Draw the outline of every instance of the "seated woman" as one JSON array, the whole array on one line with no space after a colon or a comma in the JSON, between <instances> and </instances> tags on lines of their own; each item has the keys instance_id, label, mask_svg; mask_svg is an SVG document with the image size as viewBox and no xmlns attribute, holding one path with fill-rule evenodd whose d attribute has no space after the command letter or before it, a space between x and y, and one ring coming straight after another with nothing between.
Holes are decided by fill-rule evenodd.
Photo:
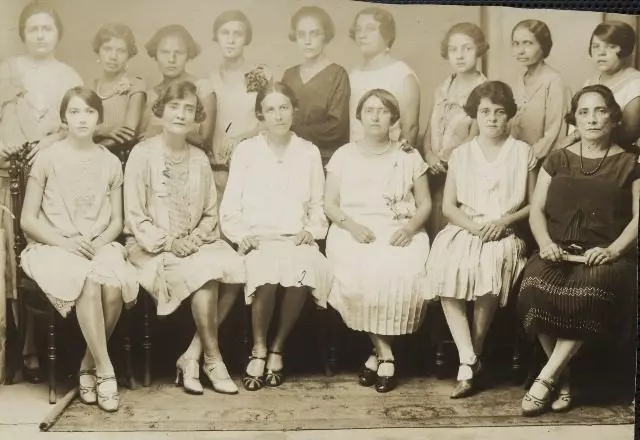
<instances>
[{"instance_id":1,"label":"seated woman","mask_svg":"<svg viewBox=\"0 0 640 440\"><path fill-rule=\"evenodd\" d=\"M325 192L325 211L333 223L328 234L326 253L335 276L328 302L341 314L347 326L354 330L367 332L375 349L366 362L358 383L364 386L375 385L376 391L383 393L395 388L395 369L392 345L395 336L413 333L419 328L426 310L424 296L426 280L425 264L429 253L429 238L424 229L431 207L426 171L427 166L418 152L407 143L390 140L390 130L400 118L400 106L395 97L386 90L373 89L363 95L356 109L356 115L364 130L362 139L345 145L336 151L327 165L327 180Z\"/></svg>"},{"instance_id":2,"label":"seated woman","mask_svg":"<svg viewBox=\"0 0 640 440\"><path fill-rule=\"evenodd\" d=\"M603 85L586 86L573 97L567 121L576 126L581 142L550 154L540 172L531 207L530 224L540 250L527 263L518 300L519 313L527 332L537 337L549 359L522 401L522 414L530 416L541 414L548 410L565 411L572 406L572 398L568 375L568 363L585 342L612 337L621 341L631 330L628 326L635 315L636 278L635 245L637 239L640 192L640 165L636 154L625 151L615 143L623 114L612 92ZM560 393L553 394L557 386Z\"/></svg>"},{"instance_id":3,"label":"seated woman","mask_svg":"<svg viewBox=\"0 0 640 440\"><path fill-rule=\"evenodd\" d=\"M187 136L194 124L204 120L204 111L194 84L185 80L171 84L153 105L154 116L162 123L163 133L134 146L127 162L124 181L126 245L130 260L139 271L140 283L157 301L157 315L168 315L192 294L191 309L196 325L197 333L190 347L176 362L177 382L182 380L185 390L192 394L203 394L203 388L199 381L199 359L204 345L204 371L212 383L214 391L230 394L237 393L237 387L230 378L223 361L218 344L217 330L233 304L233 296L240 290L236 284L245 282L245 273L242 258L224 241L219 238L216 193L208 158L205 153L187 142ZM233 285L219 287L220 282Z\"/></svg>"},{"instance_id":4,"label":"seated woman","mask_svg":"<svg viewBox=\"0 0 640 440\"><path fill-rule=\"evenodd\" d=\"M528 216L530 200L535 182L536 159L530 146L509 136L508 122L516 112L516 104L510 88L500 81L487 81L473 90L465 106L466 113L477 121L479 132L478 136L454 150L450 158L443 199L443 213L450 223L436 236L427 266L429 296L441 299L445 317L458 351L460 363L457 378L458 382L450 398L467 397L475 391L481 366L480 361L486 336L497 308L505 306L512 287L526 264L526 247L524 241L515 233L517 224ZM474 301L474 316L472 329L467 318L467 301Z\"/></svg>"},{"instance_id":5,"label":"seated woman","mask_svg":"<svg viewBox=\"0 0 640 440\"><path fill-rule=\"evenodd\" d=\"M21 256L21 264L26 274L35 281L61 315L66 317L74 306L79 325L87 345L79 372L79 398L85 404L96 404L105 411L116 411L120 402L114 369L107 351L107 342L119 318L123 303L130 304L136 300L138 289L135 270L125 260L125 249L115 241L122 230L122 170L119 160L104 147L93 142L93 135L103 116L102 102L94 92L84 87L74 87L64 95L60 109L60 119L69 128L67 137L39 153L29 175L22 212L21 224L29 243Z\"/></svg>"},{"instance_id":6,"label":"seated woman","mask_svg":"<svg viewBox=\"0 0 640 440\"><path fill-rule=\"evenodd\" d=\"M319 149L311 143L300 138L291 131L293 115L298 106L297 99L289 87L281 83L275 83L264 88L257 94L255 108L256 117L263 122L266 131L239 144L232 155L229 178L220 209L222 231L230 240L239 245L239 251L244 254L247 273L245 296L247 304L252 304L253 348L243 381L244 388L254 392L265 385L274 387L283 383L283 348L310 290L317 305L325 308L331 280L326 259L321 255L315 242L325 237L328 225L323 209L323 193L324 177ZM274 310L276 289L279 285L285 288L277 332L271 344L267 345L267 333Z\"/></svg>"}]
</instances>

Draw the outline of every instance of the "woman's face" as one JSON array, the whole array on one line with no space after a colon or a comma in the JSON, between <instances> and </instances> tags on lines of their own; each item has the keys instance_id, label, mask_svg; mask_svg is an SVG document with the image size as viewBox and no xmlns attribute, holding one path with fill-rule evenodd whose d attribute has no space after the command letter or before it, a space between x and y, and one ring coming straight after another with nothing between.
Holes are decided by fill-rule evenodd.
<instances>
[{"instance_id":1,"label":"woman's face","mask_svg":"<svg viewBox=\"0 0 640 440\"><path fill-rule=\"evenodd\" d=\"M123 71L129 58L128 48L125 40L118 38L112 38L103 43L100 47L98 55L99 55L99 60L103 70L105 73L116 74Z\"/></svg>"},{"instance_id":2,"label":"woman's face","mask_svg":"<svg viewBox=\"0 0 640 440\"><path fill-rule=\"evenodd\" d=\"M599 38L598 36L593 36L591 44L591 56L595 63L598 70L604 73L614 73L621 69L623 66L622 60L618 56L619 51L621 50L620 46L607 43Z\"/></svg>"},{"instance_id":3,"label":"woman's face","mask_svg":"<svg viewBox=\"0 0 640 440\"><path fill-rule=\"evenodd\" d=\"M239 21L229 21L219 28L216 37L224 57L234 59L243 56L244 46L245 48L247 34L245 24Z\"/></svg>"},{"instance_id":4,"label":"woman's face","mask_svg":"<svg viewBox=\"0 0 640 440\"><path fill-rule=\"evenodd\" d=\"M451 35L448 42L448 60L455 72L460 73L468 72L475 69L477 64L477 47L474 40L469 35L455 33Z\"/></svg>"},{"instance_id":5,"label":"woman's face","mask_svg":"<svg viewBox=\"0 0 640 440\"><path fill-rule=\"evenodd\" d=\"M99 114L97 110L86 104L84 100L79 97L75 96L69 101L65 114L66 123L68 127L69 133L72 137L83 139L92 138L98 124Z\"/></svg>"},{"instance_id":6,"label":"woman's face","mask_svg":"<svg viewBox=\"0 0 640 440\"><path fill-rule=\"evenodd\" d=\"M176 135L185 136L191 131L194 124L197 107L197 97L194 95L188 95L181 99L174 99L170 101L165 105L161 120L164 131Z\"/></svg>"},{"instance_id":7,"label":"woman's face","mask_svg":"<svg viewBox=\"0 0 640 440\"><path fill-rule=\"evenodd\" d=\"M365 133L375 137L379 137L388 136L392 124L392 113L377 96L370 96L363 104L361 111L361 122Z\"/></svg>"},{"instance_id":8,"label":"woman's face","mask_svg":"<svg viewBox=\"0 0 640 440\"><path fill-rule=\"evenodd\" d=\"M361 52L366 56L373 56L383 52L388 48L388 43L383 37L381 33L380 24L372 15L366 14L362 14L356 19L355 34L355 40Z\"/></svg>"},{"instance_id":9,"label":"woman's face","mask_svg":"<svg viewBox=\"0 0 640 440\"><path fill-rule=\"evenodd\" d=\"M183 74L188 60L188 48L186 43L181 37L169 35L171 36L164 37L159 43L157 48L156 59L159 69L164 78L176 78Z\"/></svg>"},{"instance_id":10,"label":"woman's face","mask_svg":"<svg viewBox=\"0 0 640 440\"><path fill-rule=\"evenodd\" d=\"M52 16L45 12L32 15L27 20L25 24L24 35L24 40L28 53L33 56L39 58L43 58L51 55L54 51L59 39L59 33L54 20Z\"/></svg>"},{"instance_id":11,"label":"woman's face","mask_svg":"<svg viewBox=\"0 0 640 440\"><path fill-rule=\"evenodd\" d=\"M598 93L593 92L583 94L579 99L575 114L576 126L583 139L592 141L602 139L610 136L614 125L611 118L611 113L606 104L605 99Z\"/></svg>"},{"instance_id":12,"label":"woman's face","mask_svg":"<svg viewBox=\"0 0 640 440\"><path fill-rule=\"evenodd\" d=\"M294 109L290 99L285 95L278 92L271 92L265 96L261 105L264 124L268 131L277 135L282 135L287 133L290 129L292 125Z\"/></svg>"},{"instance_id":13,"label":"woman's face","mask_svg":"<svg viewBox=\"0 0 640 440\"><path fill-rule=\"evenodd\" d=\"M325 35L324 30L320 22L314 17L307 16L299 19L296 28L296 43L302 55L305 59L315 59L323 53L325 45Z\"/></svg>"},{"instance_id":14,"label":"woman's face","mask_svg":"<svg viewBox=\"0 0 640 440\"><path fill-rule=\"evenodd\" d=\"M534 66L541 62L544 58L542 47L533 33L527 29L522 27L519 27L514 30L512 40L512 52L515 59L524 67Z\"/></svg>"},{"instance_id":15,"label":"woman's face","mask_svg":"<svg viewBox=\"0 0 640 440\"><path fill-rule=\"evenodd\" d=\"M507 113L503 105L493 103L490 99L485 97L480 100L477 112L477 121L480 134L487 138L498 138L502 136L506 133L508 122L508 118Z\"/></svg>"}]
</instances>

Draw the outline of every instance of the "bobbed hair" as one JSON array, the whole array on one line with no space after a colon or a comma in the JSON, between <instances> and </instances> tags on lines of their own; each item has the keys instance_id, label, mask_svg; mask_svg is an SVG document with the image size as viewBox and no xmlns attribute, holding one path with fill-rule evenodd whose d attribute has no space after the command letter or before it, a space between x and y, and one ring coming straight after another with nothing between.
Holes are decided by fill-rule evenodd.
<instances>
[{"instance_id":1,"label":"bobbed hair","mask_svg":"<svg viewBox=\"0 0 640 440\"><path fill-rule=\"evenodd\" d=\"M470 94L464 107L466 114L473 119L477 119L478 108L483 98L487 98L494 104L503 106L509 120L514 117L517 111L517 106L511 88L505 83L501 81L487 81L474 88Z\"/></svg>"},{"instance_id":2,"label":"bobbed hair","mask_svg":"<svg viewBox=\"0 0 640 440\"><path fill-rule=\"evenodd\" d=\"M393 94L386 90L382 89L371 89L363 94L358 103L356 109L356 116L357 120L361 121L362 109L365 103L369 98L374 97L378 98L384 106L391 114L391 123L394 124L400 119L400 107L397 99Z\"/></svg>"},{"instance_id":3,"label":"bobbed hair","mask_svg":"<svg viewBox=\"0 0 640 440\"><path fill-rule=\"evenodd\" d=\"M68 90L62 98L59 113L60 119L63 123L67 124L66 114L70 101L75 97L80 98L85 104L98 112L98 124L103 123L104 111L102 100L94 91L87 87L83 86L77 86Z\"/></svg>"},{"instance_id":4,"label":"bobbed hair","mask_svg":"<svg viewBox=\"0 0 640 440\"><path fill-rule=\"evenodd\" d=\"M162 118L166 106L170 101L184 99L189 96L194 96L196 99L196 110L194 122L199 123L205 120L206 114L201 101L197 93L197 88L195 84L189 81L178 81L168 86L160 95L152 105L152 112L157 118Z\"/></svg>"}]
</instances>

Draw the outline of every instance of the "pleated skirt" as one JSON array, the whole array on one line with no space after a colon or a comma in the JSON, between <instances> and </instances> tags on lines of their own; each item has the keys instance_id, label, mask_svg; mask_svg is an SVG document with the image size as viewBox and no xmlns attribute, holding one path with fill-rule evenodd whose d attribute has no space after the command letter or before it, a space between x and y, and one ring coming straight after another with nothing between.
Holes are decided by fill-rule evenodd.
<instances>
[{"instance_id":1,"label":"pleated skirt","mask_svg":"<svg viewBox=\"0 0 640 440\"><path fill-rule=\"evenodd\" d=\"M372 243L366 244L357 242L347 231L336 226L332 226L328 234L326 248L327 257L334 274L334 279L329 297L329 304L337 310L348 327L354 330L383 335L400 335L414 333L421 325L427 305L425 298L427 274L424 266L429 255L430 243L428 235L423 232L416 233L408 247L397 247L387 244L396 228L382 228L374 230L377 239Z\"/></svg>"},{"instance_id":2,"label":"pleated skirt","mask_svg":"<svg viewBox=\"0 0 640 440\"><path fill-rule=\"evenodd\" d=\"M526 261L526 246L523 240L512 234L498 241L485 242L465 229L449 224L436 237L427 264L428 281L427 294L428 299L449 298L470 301L484 295L495 295L499 297L500 306L504 307L507 303L509 294L513 285L524 268Z\"/></svg>"},{"instance_id":3,"label":"pleated skirt","mask_svg":"<svg viewBox=\"0 0 640 440\"><path fill-rule=\"evenodd\" d=\"M543 259L536 253L528 262L525 269L517 303L519 315L526 331L531 335L545 334L553 337L584 341L614 337L626 338L630 335L635 323L637 286L636 265L628 259L621 259L608 264L589 267L581 263L551 262Z\"/></svg>"},{"instance_id":4,"label":"pleated skirt","mask_svg":"<svg viewBox=\"0 0 640 440\"><path fill-rule=\"evenodd\" d=\"M285 287L308 287L316 304L325 309L333 276L326 258L320 252L317 244L296 246L292 238L284 237L283 238L265 239L261 238L258 249L254 249L245 256L247 279L245 286L245 304L251 304L257 289L265 284L279 285Z\"/></svg>"}]
</instances>

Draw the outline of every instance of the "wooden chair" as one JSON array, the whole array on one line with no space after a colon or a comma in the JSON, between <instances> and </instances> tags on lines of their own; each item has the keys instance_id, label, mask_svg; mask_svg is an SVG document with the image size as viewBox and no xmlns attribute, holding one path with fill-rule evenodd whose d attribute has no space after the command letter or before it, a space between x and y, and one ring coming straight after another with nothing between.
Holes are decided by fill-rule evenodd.
<instances>
[{"instance_id":1,"label":"wooden chair","mask_svg":"<svg viewBox=\"0 0 640 440\"><path fill-rule=\"evenodd\" d=\"M17 270L16 279L18 294L17 304L18 314L17 325L18 329L18 344L20 349L24 346L27 313L31 313L36 316L45 317L47 324L47 363L49 391L49 402L52 404L56 403L57 378L56 373L57 356L56 343L56 327L60 318L56 310L35 282L28 277L20 267L20 254L26 246L26 241L20 227L21 212L29 169L27 164L23 157L15 156L10 158L9 174L10 178L10 191L13 208L14 218L13 224L14 230L14 246ZM135 388L135 382L133 377L131 357L131 342L128 329L130 316L126 310L120 318L125 320L125 328L122 346L125 356L125 375L126 383L129 388Z\"/></svg>"}]
</instances>

